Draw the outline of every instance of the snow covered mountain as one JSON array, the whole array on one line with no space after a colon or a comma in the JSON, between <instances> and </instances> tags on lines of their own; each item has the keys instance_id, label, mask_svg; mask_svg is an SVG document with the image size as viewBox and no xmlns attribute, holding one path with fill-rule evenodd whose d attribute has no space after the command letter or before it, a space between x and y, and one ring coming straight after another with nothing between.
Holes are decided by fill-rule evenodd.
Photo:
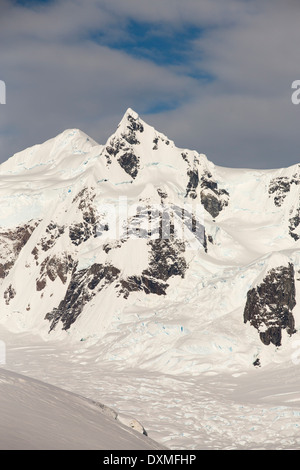
<instances>
[{"instance_id":1,"label":"snow covered mountain","mask_svg":"<svg viewBox=\"0 0 300 470\"><path fill-rule=\"evenodd\" d=\"M0 323L13 332L36 332L46 340L58 339L99 345L104 360L126 361L126 365L173 373L197 374L214 364L214 368L237 370L287 361L291 356L300 321L300 261L299 256L300 222L300 165L273 170L231 169L217 166L196 151L177 148L173 141L147 124L132 110L128 109L115 132L102 146L79 130L71 129L46 142L16 154L0 166Z\"/></svg>"}]
</instances>

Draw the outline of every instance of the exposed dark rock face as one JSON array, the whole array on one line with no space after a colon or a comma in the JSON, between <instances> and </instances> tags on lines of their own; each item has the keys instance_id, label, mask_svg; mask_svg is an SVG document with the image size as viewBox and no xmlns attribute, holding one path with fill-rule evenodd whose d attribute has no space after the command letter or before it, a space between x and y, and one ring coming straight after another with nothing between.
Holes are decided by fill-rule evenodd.
<instances>
[{"instance_id":1,"label":"exposed dark rock face","mask_svg":"<svg viewBox=\"0 0 300 470\"><path fill-rule=\"evenodd\" d=\"M10 302L15 296L16 294L16 292L12 285L10 284L8 288L5 290L4 295L5 302L8 306Z\"/></svg>"},{"instance_id":2,"label":"exposed dark rock face","mask_svg":"<svg viewBox=\"0 0 300 470\"><path fill-rule=\"evenodd\" d=\"M296 304L295 295L294 269L293 264L289 263L288 267L280 266L270 270L260 285L247 292L247 300L244 311L244 323L248 322L258 330L261 341L266 345L273 344L280 347L282 338L282 330L285 329L289 335L295 334L295 323L292 311Z\"/></svg>"},{"instance_id":3,"label":"exposed dark rock face","mask_svg":"<svg viewBox=\"0 0 300 470\"><path fill-rule=\"evenodd\" d=\"M166 192L159 188L157 190L158 195L160 196L162 202L165 198L166 200L168 196Z\"/></svg>"},{"instance_id":4,"label":"exposed dark rock face","mask_svg":"<svg viewBox=\"0 0 300 470\"><path fill-rule=\"evenodd\" d=\"M159 141L158 137L155 137L153 140L153 144L154 144L152 149L155 150L159 149L158 148L158 141Z\"/></svg>"},{"instance_id":5,"label":"exposed dark rock face","mask_svg":"<svg viewBox=\"0 0 300 470\"><path fill-rule=\"evenodd\" d=\"M63 326L63 330L69 329L81 313L85 305L92 299L96 292L101 290L106 286L112 283L117 277L120 271L116 268L108 264L104 265L100 264L94 264L89 268L76 271L76 266L73 271L71 280L64 298L60 303L58 307L53 309L52 312L48 313L45 318L51 322L50 331L54 329L58 322L61 321Z\"/></svg>"},{"instance_id":6,"label":"exposed dark rock face","mask_svg":"<svg viewBox=\"0 0 300 470\"><path fill-rule=\"evenodd\" d=\"M144 132L144 128L142 123L140 122L138 118L137 119L132 116L133 115L128 115L128 123L127 128L129 131L127 135L129 134L130 135L136 132L140 132L140 133ZM122 135L126 137L126 134Z\"/></svg>"},{"instance_id":7,"label":"exposed dark rock face","mask_svg":"<svg viewBox=\"0 0 300 470\"><path fill-rule=\"evenodd\" d=\"M167 138L166 140L162 135L157 135L153 140L153 145L152 150L158 150L159 143L160 144L164 144L168 146L169 144L170 146L170 142Z\"/></svg>"},{"instance_id":8,"label":"exposed dark rock face","mask_svg":"<svg viewBox=\"0 0 300 470\"><path fill-rule=\"evenodd\" d=\"M91 237L97 237L96 226L91 226L87 223L85 222L81 222L79 223L73 224L73 225L69 227L69 236L73 244L77 246L86 241Z\"/></svg>"},{"instance_id":9,"label":"exposed dark rock face","mask_svg":"<svg viewBox=\"0 0 300 470\"><path fill-rule=\"evenodd\" d=\"M62 275L65 277L69 269L73 268L71 279L64 299L60 302L59 306L46 315L45 319L50 320L50 332L54 329L58 322L61 321L64 330L67 330L76 320L83 310L84 306L99 292L111 284L116 281L116 295L122 295L126 300L132 292L142 291L148 294L165 295L168 284L166 281L173 276L179 276L184 277L187 266L185 259L182 255L185 250L184 244L175 241L163 240L150 240L151 252L149 262L149 267L143 271L141 275L131 276L124 278L120 277L120 270L110 264L101 264L95 263L90 268L77 270L76 266L73 267L71 259L67 265L63 265ZM47 275L52 281L61 273L54 270L54 266L60 264L51 259L43 266L43 274L39 280L40 286L36 285L39 291L44 287L43 283ZM67 278L63 277L63 281Z\"/></svg>"},{"instance_id":10,"label":"exposed dark rock face","mask_svg":"<svg viewBox=\"0 0 300 470\"><path fill-rule=\"evenodd\" d=\"M46 236L42 238L39 244L41 247L43 251L47 251L55 245L57 239L63 234L65 229L64 226L60 226L55 223L51 221L46 228Z\"/></svg>"},{"instance_id":11,"label":"exposed dark rock face","mask_svg":"<svg viewBox=\"0 0 300 470\"><path fill-rule=\"evenodd\" d=\"M67 281L68 275L72 271L74 266L74 262L71 256L67 253L62 253L59 255L48 256L41 265L40 272L40 277L36 281L36 290L39 291L43 290L46 286L48 278L53 282L58 277L64 285Z\"/></svg>"},{"instance_id":12,"label":"exposed dark rock face","mask_svg":"<svg viewBox=\"0 0 300 470\"><path fill-rule=\"evenodd\" d=\"M196 189L197 189L199 182L199 177L198 170L196 169L192 170L188 170L187 174L188 174L189 179L187 187L186 196L187 197L188 196L194 199L197 197Z\"/></svg>"},{"instance_id":13,"label":"exposed dark rock face","mask_svg":"<svg viewBox=\"0 0 300 470\"><path fill-rule=\"evenodd\" d=\"M147 294L165 295L168 284L152 279L146 275L143 274L139 276L137 275L128 277L128 278L120 280L120 285L121 287L120 292L126 300L132 292L142 291Z\"/></svg>"},{"instance_id":14,"label":"exposed dark rock face","mask_svg":"<svg viewBox=\"0 0 300 470\"><path fill-rule=\"evenodd\" d=\"M113 137L106 147L105 155L108 164L111 164L111 157L116 158L120 165L128 175L129 174L133 179L137 176L140 165L140 157L136 153L134 146L140 144L138 134L144 132L144 128L141 122L129 114L127 117L127 122L126 131L121 133L121 137Z\"/></svg>"},{"instance_id":15,"label":"exposed dark rock face","mask_svg":"<svg viewBox=\"0 0 300 470\"><path fill-rule=\"evenodd\" d=\"M216 218L222 210L225 204L221 201L215 196L211 194L206 194L203 192L201 192L201 202L203 205L206 211L210 213L213 218Z\"/></svg>"},{"instance_id":16,"label":"exposed dark rock face","mask_svg":"<svg viewBox=\"0 0 300 470\"><path fill-rule=\"evenodd\" d=\"M276 207L281 207L288 193L290 192L292 185L300 185L300 176L297 171L291 178L285 177L278 177L271 180L268 191L270 195L274 195L274 203ZM294 215L289 218L289 235L296 241L300 238L298 234L294 232L300 224L300 205L294 211Z\"/></svg>"},{"instance_id":17,"label":"exposed dark rock face","mask_svg":"<svg viewBox=\"0 0 300 470\"><path fill-rule=\"evenodd\" d=\"M295 241L297 241L300 237L295 231L299 225L300 223L300 207L298 207L295 212L295 215L289 219L289 233L292 238L294 238Z\"/></svg>"},{"instance_id":18,"label":"exposed dark rock face","mask_svg":"<svg viewBox=\"0 0 300 470\"><path fill-rule=\"evenodd\" d=\"M83 190L79 192L75 198L73 199L72 203L77 203L78 210L81 212L81 221L77 223L72 224L69 228L69 236L73 244L77 246L86 241L90 238L99 236L106 229L105 224L101 224L100 218L97 209L96 205L94 204L95 194L93 189L84 188Z\"/></svg>"},{"instance_id":19,"label":"exposed dark rock face","mask_svg":"<svg viewBox=\"0 0 300 470\"><path fill-rule=\"evenodd\" d=\"M28 241L39 222L32 222L19 226L12 230L12 229L6 231L0 232L0 247L2 252L6 253L6 257L7 261L0 263L0 279L4 279L8 274L10 270L13 266L18 256L22 249Z\"/></svg>"},{"instance_id":20,"label":"exposed dark rock face","mask_svg":"<svg viewBox=\"0 0 300 470\"><path fill-rule=\"evenodd\" d=\"M201 194L200 192L201 201L206 211L210 213L213 218L216 218L225 207L228 206L229 200L229 193L224 189L219 189L217 182L213 180L211 173L207 172L201 177L200 187L201 185Z\"/></svg>"},{"instance_id":21,"label":"exposed dark rock face","mask_svg":"<svg viewBox=\"0 0 300 470\"><path fill-rule=\"evenodd\" d=\"M188 168L187 169L188 182L187 184L186 193L185 197L190 197L188 198L196 199L197 197L197 193L196 191L198 187L199 183L199 173L198 168L200 163L198 157L194 156L193 159L193 163L191 164L189 160L188 155L184 152L182 153L181 154L182 158L186 163Z\"/></svg>"},{"instance_id":22,"label":"exposed dark rock face","mask_svg":"<svg viewBox=\"0 0 300 470\"><path fill-rule=\"evenodd\" d=\"M132 292L142 291L147 294L165 295L169 279L174 276L184 277L188 266L184 257L185 247L185 242L176 238L170 217L168 221L170 226L168 235L164 233L161 214L159 209L153 213L145 203L136 208L137 212L128 220L129 224L125 230L124 235L119 241L105 242L102 247L105 253L119 248L133 235L146 240L150 248L148 267L139 274L126 277L121 276L120 270L109 263L101 264L93 264L90 268L78 270L76 263L68 253L62 253L56 256L48 256L41 265L39 277L36 281L36 290L41 291L46 287L48 280L53 281L58 277L64 285L71 276L65 297L58 306L48 313L45 318L50 322L50 331L54 329L58 322L62 323L63 329L68 329L76 320L83 310L84 306L99 292L115 282L115 292L117 296L123 296L126 300ZM73 244L78 245L92 237L99 235L99 218L94 205L94 196L92 191L84 189L73 199L73 203L77 204L78 214L82 213L82 221L69 227L69 235ZM54 225L48 228L50 233L59 233ZM35 258L39 255L36 247L32 253ZM167 195L160 190L160 195L163 200ZM172 207L175 213L183 209ZM148 222L153 222L149 233ZM188 228L193 230L193 220ZM148 239L149 235L158 237L154 239Z\"/></svg>"},{"instance_id":23,"label":"exposed dark rock face","mask_svg":"<svg viewBox=\"0 0 300 470\"><path fill-rule=\"evenodd\" d=\"M228 205L229 197L229 193L224 189L219 189L217 182L213 180L212 174L206 171L200 178L198 170L195 166L194 169L188 169L187 173L189 178L186 193L186 197L189 197L193 199L197 199L197 190L199 187L200 193L200 198L205 210L215 219L223 209L225 207ZM181 155L186 162L188 157L184 154Z\"/></svg>"},{"instance_id":24,"label":"exposed dark rock face","mask_svg":"<svg viewBox=\"0 0 300 470\"><path fill-rule=\"evenodd\" d=\"M277 177L279 178L275 178L270 182L269 189L269 194L274 194L274 204L277 206L281 206L286 196L286 195L290 190L290 182L288 178L286 177Z\"/></svg>"},{"instance_id":25,"label":"exposed dark rock face","mask_svg":"<svg viewBox=\"0 0 300 470\"><path fill-rule=\"evenodd\" d=\"M253 363L254 367L261 367L261 363L259 358L257 358Z\"/></svg>"},{"instance_id":26,"label":"exposed dark rock face","mask_svg":"<svg viewBox=\"0 0 300 470\"><path fill-rule=\"evenodd\" d=\"M184 152L182 152L181 155L183 160L189 165L189 161L186 153Z\"/></svg>"},{"instance_id":27,"label":"exposed dark rock face","mask_svg":"<svg viewBox=\"0 0 300 470\"><path fill-rule=\"evenodd\" d=\"M149 241L149 245L151 246L151 251L148 269L142 272L145 274L155 279L166 281L173 276L179 276L183 278L187 269L187 263L183 255L185 251L185 243L175 240L154 239Z\"/></svg>"},{"instance_id":28,"label":"exposed dark rock face","mask_svg":"<svg viewBox=\"0 0 300 470\"><path fill-rule=\"evenodd\" d=\"M137 157L133 151L128 151L118 157L118 161L120 165L133 179L137 177L139 165L139 157Z\"/></svg>"},{"instance_id":29,"label":"exposed dark rock face","mask_svg":"<svg viewBox=\"0 0 300 470\"><path fill-rule=\"evenodd\" d=\"M4 279L8 274L13 265L14 265L15 259L14 260L3 263L0 263L0 278Z\"/></svg>"},{"instance_id":30,"label":"exposed dark rock face","mask_svg":"<svg viewBox=\"0 0 300 470\"><path fill-rule=\"evenodd\" d=\"M271 180L268 191L270 195L274 195L274 204L279 207L282 205L287 194L290 190L293 184L298 185L300 184L300 179L298 173L294 174L292 178L284 177L278 177Z\"/></svg>"},{"instance_id":31,"label":"exposed dark rock face","mask_svg":"<svg viewBox=\"0 0 300 470\"><path fill-rule=\"evenodd\" d=\"M35 246L31 252L32 256L33 255L36 262L36 266L37 265L40 263L38 262L39 256L39 251L37 247Z\"/></svg>"},{"instance_id":32,"label":"exposed dark rock face","mask_svg":"<svg viewBox=\"0 0 300 470\"><path fill-rule=\"evenodd\" d=\"M166 290L169 285L167 282L172 276L180 276L184 278L187 268L187 264L183 254L185 250L185 246L182 242L160 239L150 240L149 243L151 250L148 268L144 270L140 276L131 276L120 281L121 287L120 292L123 294L124 298L128 298L129 294L136 291L143 291L147 294L166 295Z\"/></svg>"}]
</instances>

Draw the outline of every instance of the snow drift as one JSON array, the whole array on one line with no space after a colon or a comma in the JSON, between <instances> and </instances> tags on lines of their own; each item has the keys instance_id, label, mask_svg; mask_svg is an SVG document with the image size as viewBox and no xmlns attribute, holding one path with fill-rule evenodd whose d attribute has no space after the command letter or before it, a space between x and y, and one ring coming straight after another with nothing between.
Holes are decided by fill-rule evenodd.
<instances>
[{"instance_id":1,"label":"snow drift","mask_svg":"<svg viewBox=\"0 0 300 470\"><path fill-rule=\"evenodd\" d=\"M0 411L1 415L0 432L0 450L7 450L129 450L146 450L164 448L143 434L141 425L133 418L119 416L113 409L53 386L9 371L1 370L0 375L1 394L0 399Z\"/></svg>"}]
</instances>

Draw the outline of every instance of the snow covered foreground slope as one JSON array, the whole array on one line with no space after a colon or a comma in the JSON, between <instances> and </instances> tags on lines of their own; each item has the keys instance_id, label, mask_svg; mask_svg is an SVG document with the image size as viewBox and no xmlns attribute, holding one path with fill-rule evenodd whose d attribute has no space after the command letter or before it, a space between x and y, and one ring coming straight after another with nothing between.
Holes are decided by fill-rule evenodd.
<instances>
[{"instance_id":1,"label":"snow covered foreground slope","mask_svg":"<svg viewBox=\"0 0 300 470\"><path fill-rule=\"evenodd\" d=\"M123 425L114 410L79 396L42 382L11 372L0 370L0 377L1 394L0 399L0 411L1 415L0 428L0 450L125 450L138 450L163 449L158 444L141 433L133 429L129 425Z\"/></svg>"},{"instance_id":2,"label":"snow covered foreground slope","mask_svg":"<svg viewBox=\"0 0 300 470\"><path fill-rule=\"evenodd\" d=\"M196 151L177 148L173 142L147 124L130 108L125 114L116 131L102 146L77 129L67 130L55 138L16 154L0 166L0 322L7 348L7 368L36 377L92 398L101 390L106 393L104 403L133 412L157 440L169 446L220 448L231 447L238 441L241 448L264 442L264 433L259 424L262 418L269 425L268 446L280 445L281 411L275 411L264 394L266 377L272 377L272 391L266 396L277 396L279 377L292 384L293 404L287 414L291 429L284 420L283 428L292 436L282 446L297 446L298 400L294 396L298 383L294 376L298 364L300 307L299 290L300 275L299 271L300 205L299 198L300 166L271 170L231 169L218 167ZM241 396L249 397L249 388L257 379L263 389L255 395L264 401L258 408L235 397L228 402L228 391L241 387ZM39 339L36 346L16 348L16 343L32 336ZM291 401L276 401L277 406L291 406ZM232 413L235 430L227 428ZM12 344L8 344L9 335L15 335ZM227 438L219 440L219 429ZM239 437L239 428L244 430L243 438Z\"/></svg>"}]
</instances>

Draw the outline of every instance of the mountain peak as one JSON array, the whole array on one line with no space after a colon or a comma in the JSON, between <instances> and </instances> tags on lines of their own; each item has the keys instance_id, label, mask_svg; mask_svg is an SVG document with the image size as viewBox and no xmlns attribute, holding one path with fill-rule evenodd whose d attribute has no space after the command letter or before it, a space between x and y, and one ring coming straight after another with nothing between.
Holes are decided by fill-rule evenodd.
<instances>
[{"instance_id":1,"label":"mountain peak","mask_svg":"<svg viewBox=\"0 0 300 470\"><path fill-rule=\"evenodd\" d=\"M56 136L47 140L42 143L34 145L16 153L12 156L0 166L0 172L4 174L9 173L18 173L41 166L54 164L56 165L60 164L64 160L68 160L70 156L82 157L86 154L90 152L93 147L98 146L97 142L92 139L85 133L79 129L75 128L71 128L65 130Z\"/></svg>"},{"instance_id":2,"label":"mountain peak","mask_svg":"<svg viewBox=\"0 0 300 470\"><path fill-rule=\"evenodd\" d=\"M129 116L136 120L140 117L139 116L138 113L131 108L129 107L126 111L124 115L124 118L128 119Z\"/></svg>"},{"instance_id":3,"label":"mountain peak","mask_svg":"<svg viewBox=\"0 0 300 470\"><path fill-rule=\"evenodd\" d=\"M121 133L128 132L128 129L131 129L133 131L140 129L145 123L140 119L139 114L132 109L133 108L128 108L124 114L122 118L117 127L117 133ZM142 126L141 126L137 123L142 123Z\"/></svg>"}]
</instances>

